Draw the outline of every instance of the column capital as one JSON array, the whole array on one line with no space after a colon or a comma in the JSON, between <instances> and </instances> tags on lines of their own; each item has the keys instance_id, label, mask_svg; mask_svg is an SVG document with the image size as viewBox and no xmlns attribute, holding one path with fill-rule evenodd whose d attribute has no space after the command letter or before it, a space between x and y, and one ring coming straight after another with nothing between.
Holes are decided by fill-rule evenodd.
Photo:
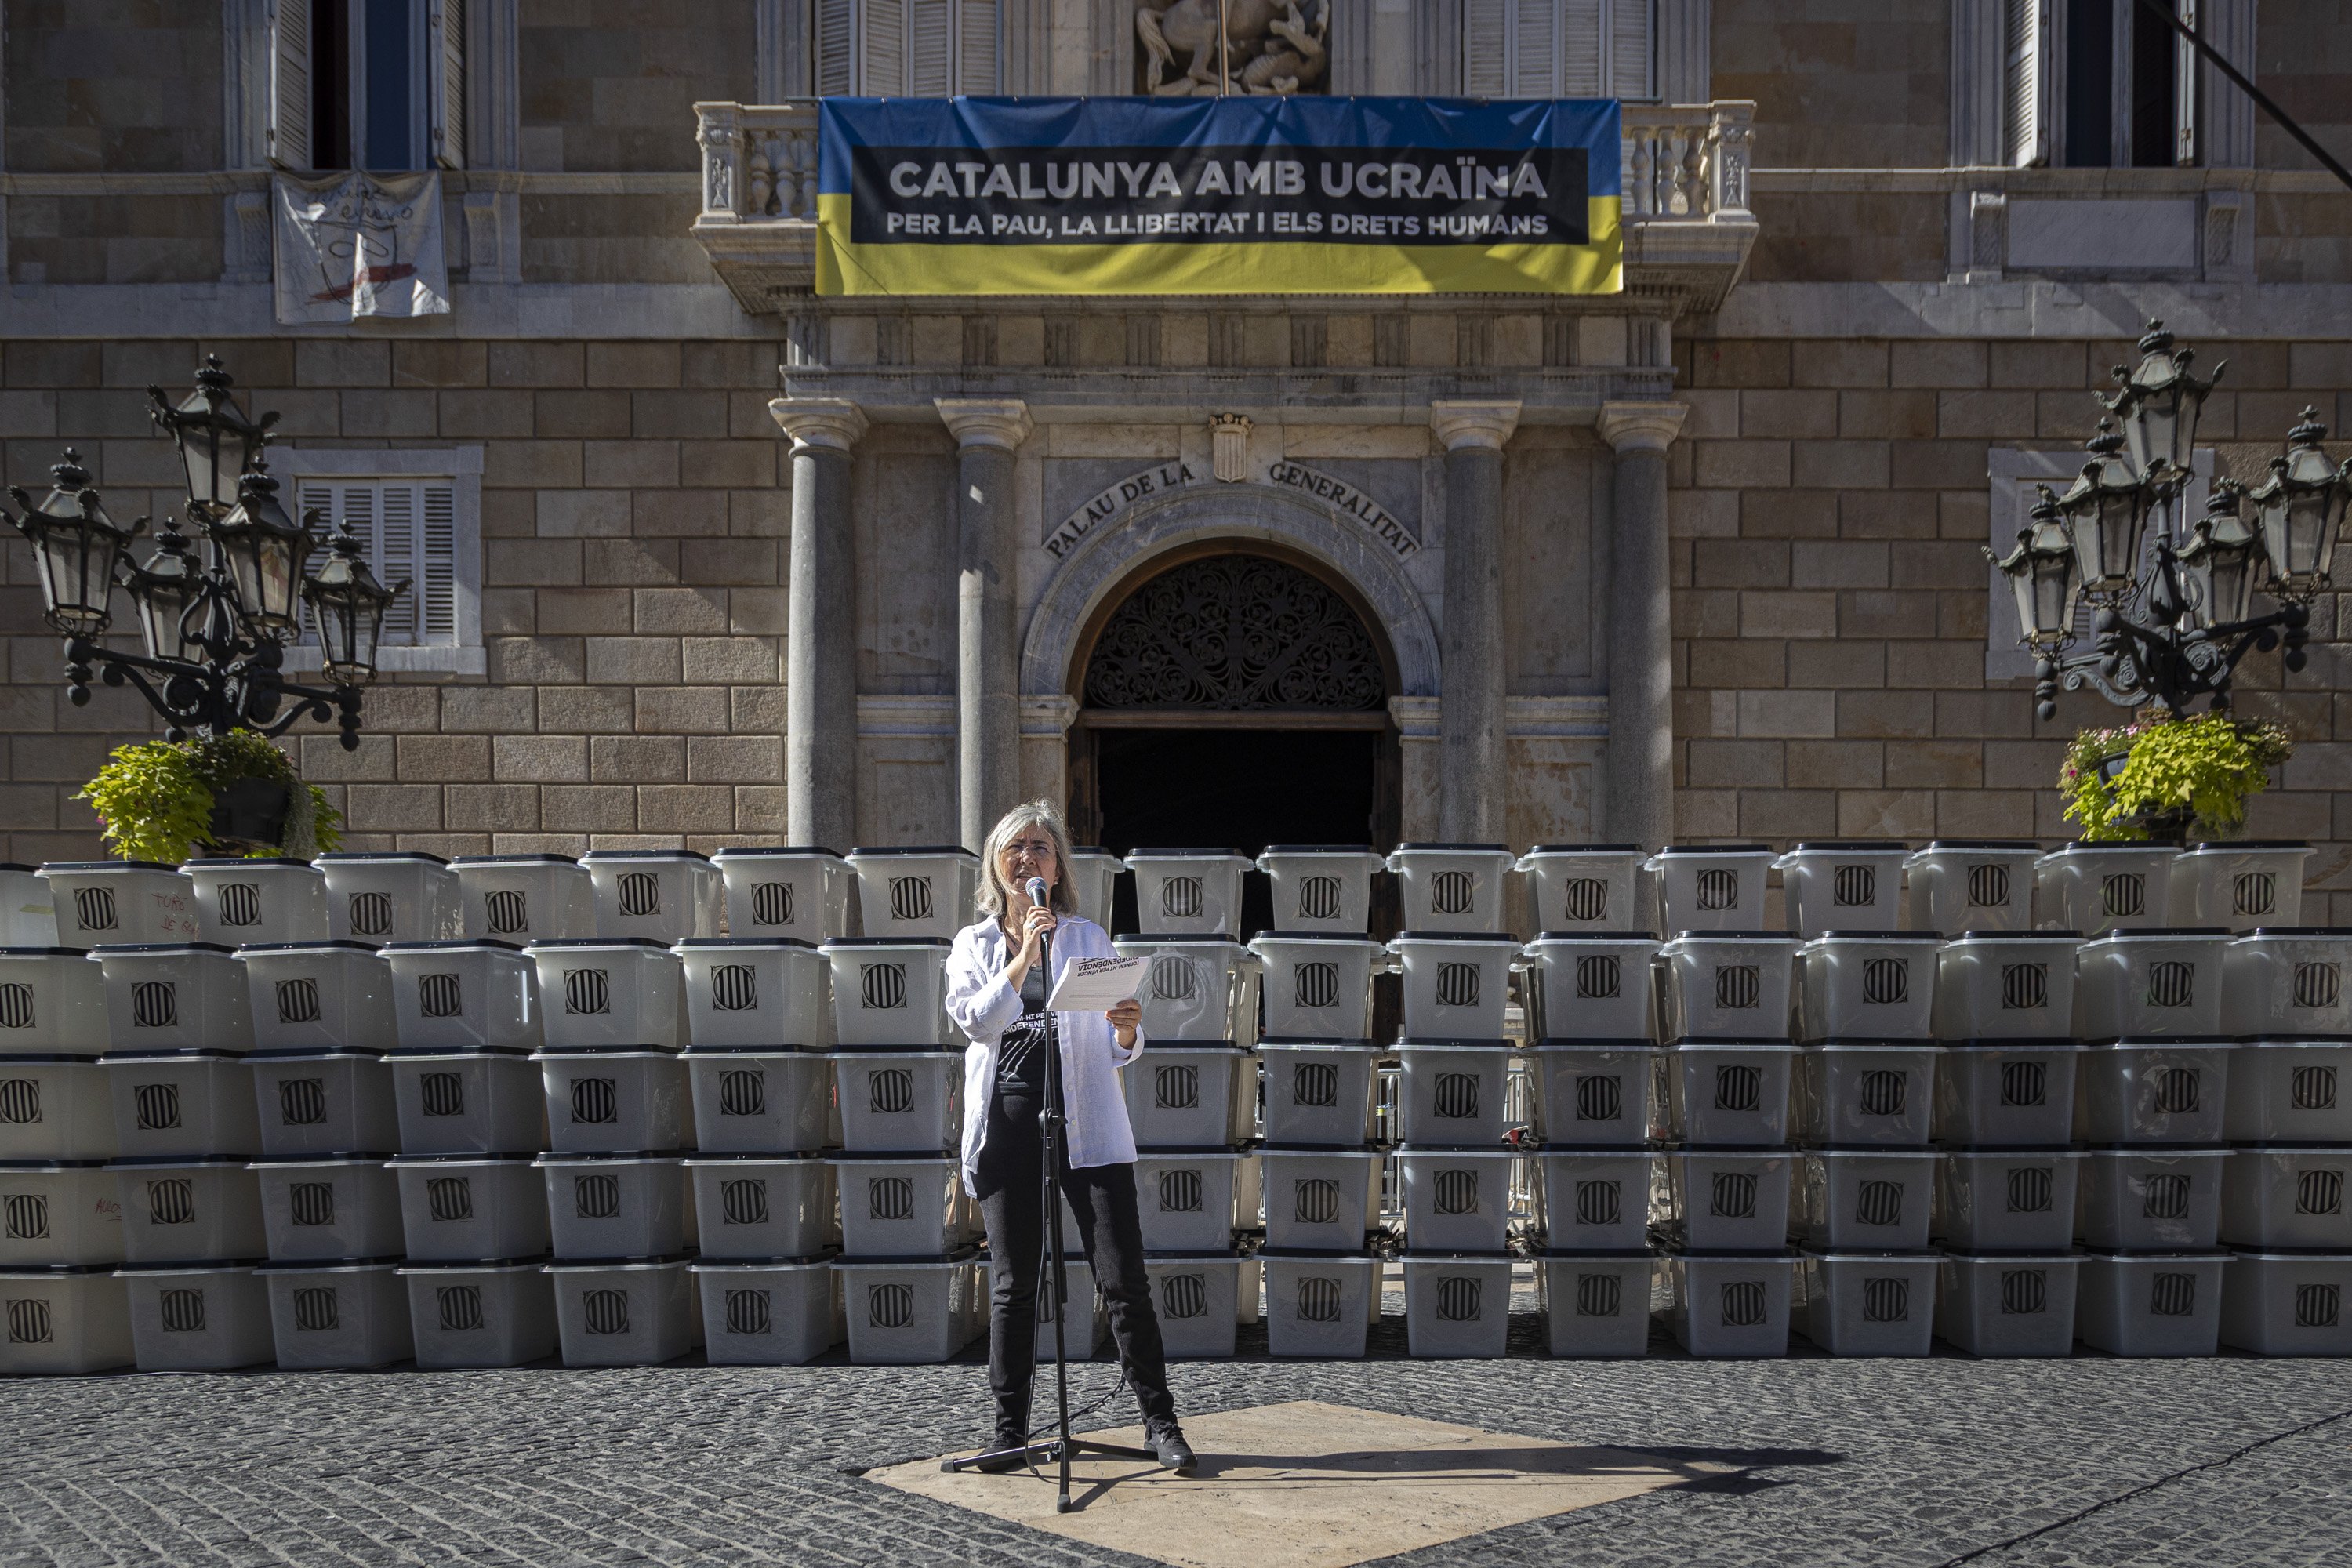
<instances>
[{"instance_id":1,"label":"column capital","mask_svg":"<svg viewBox=\"0 0 2352 1568\"><path fill-rule=\"evenodd\" d=\"M1440 399L1431 403L1431 426L1448 451L1473 448L1500 449L1516 429L1523 407L1519 399Z\"/></svg>"},{"instance_id":2,"label":"column capital","mask_svg":"<svg viewBox=\"0 0 2352 1568\"><path fill-rule=\"evenodd\" d=\"M1015 399L936 398L934 402L941 419L961 447L992 447L1015 452L1034 430L1034 423L1024 400Z\"/></svg>"},{"instance_id":3,"label":"column capital","mask_svg":"<svg viewBox=\"0 0 2352 1568\"><path fill-rule=\"evenodd\" d=\"M772 400L769 406L772 417L795 444L795 447L807 447L828 448L846 453L866 432L870 422L860 407L847 399L814 397L784 397Z\"/></svg>"},{"instance_id":4,"label":"column capital","mask_svg":"<svg viewBox=\"0 0 2352 1568\"><path fill-rule=\"evenodd\" d=\"M1664 451L1679 430L1688 412L1687 405L1670 401L1612 401L1603 404L1597 426L1599 435L1617 452Z\"/></svg>"}]
</instances>

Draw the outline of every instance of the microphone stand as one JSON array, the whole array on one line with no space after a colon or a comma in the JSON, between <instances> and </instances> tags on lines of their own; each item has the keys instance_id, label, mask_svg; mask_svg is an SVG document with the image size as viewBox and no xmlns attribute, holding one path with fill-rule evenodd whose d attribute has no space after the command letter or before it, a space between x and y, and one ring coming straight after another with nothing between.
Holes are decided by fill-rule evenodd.
<instances>
[{"instance_id":1,"label":"microphone stand","mask_svg":"<svg viewBox=\"0 0 2352 1568\"><path fill-rule=\"evenodd\" d=\"M1055 1013L1045 1009L1045 1103L1038 1116L1044 1167L1041 1193L1045 1253L1042 1263L1050 1281L1041 1281L1039 1298L1052 1321L1055 1365L1057 1417L1055 1436L1022 1447L941 1461L942 1471L954 1473L1015 1456L1034 1468L1040 1460L1058 1466L1057 1514L1072 1511L1070 1468L1074 1455L1087 1454L1111 1458L1154 1460L1158 1456L1151 1450L1075 1437L1070 1434L1066 1336L1066 1263L1062 1243L1062 1170L1064 1155L1063 1093ZM1052 934L1041 935L1041 956L1049 1000L1053 988Z\"/></svg>"}]
</instances>

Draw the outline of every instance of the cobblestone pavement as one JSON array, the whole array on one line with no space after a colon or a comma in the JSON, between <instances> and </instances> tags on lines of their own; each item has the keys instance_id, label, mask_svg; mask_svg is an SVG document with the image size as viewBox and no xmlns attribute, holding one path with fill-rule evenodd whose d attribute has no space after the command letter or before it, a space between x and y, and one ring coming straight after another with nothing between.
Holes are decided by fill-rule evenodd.
<instances>
[{"instance_id":1,"label":"cobblestone pavement","mask_svg":"<svg viewBox=\"0 0 2352 1568\"><path fill-rule=\"evenodd\" d=\"M0 1384L0 1564L219 1563L1140 1563L1130 1559L896 1492L858 1479L865 1468L941 1451L982 1437L985 1369L971 1357L948 1367L663 1368L645 1370L142 1376ZM1304 1397L1748 1467L1727 1478L1531 1522L1389 1560L1401 1565L1848 1565L2352 1564L2352 1363L2217 1360L1980 1363L1945 1353L1922 1361L1695 1362L1664 1348L1642 1363L1567 1363L1537 1356L1537 1320L1516 1321L1512 1358L1486 1363L1410 1362L1392 1315L1366 1363L1180 1364L1173 1381L1181 1404L1195 1411ZM1112 1368L1095 1364L1074 1374L1090 1399L1111 1388ZM1133 1418L1123 1394L1094 1425Z\"/></svg>"}]
</instances>

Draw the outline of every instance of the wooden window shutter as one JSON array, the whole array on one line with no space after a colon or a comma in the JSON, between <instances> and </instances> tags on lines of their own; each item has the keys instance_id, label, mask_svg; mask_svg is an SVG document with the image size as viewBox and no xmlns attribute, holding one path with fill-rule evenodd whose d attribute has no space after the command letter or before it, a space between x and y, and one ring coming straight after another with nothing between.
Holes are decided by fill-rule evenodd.
<instances>
[{"instance_id":1,"label":"wooden window shutter","mask_svg":"<svg viewBox=\"0 0 2352 1568\"><path fill-rule=\"evenodd\" d=\"M428 113L428 162L451 170L466 168L466 0L428 0L427 68L431 74L426 96Z\"/></svg>"},{"instance_id":2,"label":"wooden window shutter","mask_svg":"<svg viewBox=\"0 0 2352 1568\"><path fill-rule=\"evenodd\" d=\"M268 16L270 47L268 116L264 148L269 163L288 170L309 170L312 163L310 0L271 0Z\"/></svg>"}]
</instances>

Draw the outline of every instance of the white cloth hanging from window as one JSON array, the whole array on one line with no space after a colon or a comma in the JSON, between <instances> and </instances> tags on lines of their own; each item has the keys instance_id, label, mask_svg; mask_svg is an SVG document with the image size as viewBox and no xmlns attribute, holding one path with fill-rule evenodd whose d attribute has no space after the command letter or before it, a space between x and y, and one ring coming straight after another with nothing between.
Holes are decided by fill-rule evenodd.
<instances>
[{"instance_id":1,"label":"white cloth hanging from window","mask_svg":"<svg viewBox=\"0 0 2352 1568\"><path fill-rule=\"evenodd\" d=\"M360 172L310 182L280 174L275 178L274 266L276 316L280 324L341 321L363 316L415 317L450 311L438 175L430 173L380 179Z\"/></svg>"}]
</instances>

